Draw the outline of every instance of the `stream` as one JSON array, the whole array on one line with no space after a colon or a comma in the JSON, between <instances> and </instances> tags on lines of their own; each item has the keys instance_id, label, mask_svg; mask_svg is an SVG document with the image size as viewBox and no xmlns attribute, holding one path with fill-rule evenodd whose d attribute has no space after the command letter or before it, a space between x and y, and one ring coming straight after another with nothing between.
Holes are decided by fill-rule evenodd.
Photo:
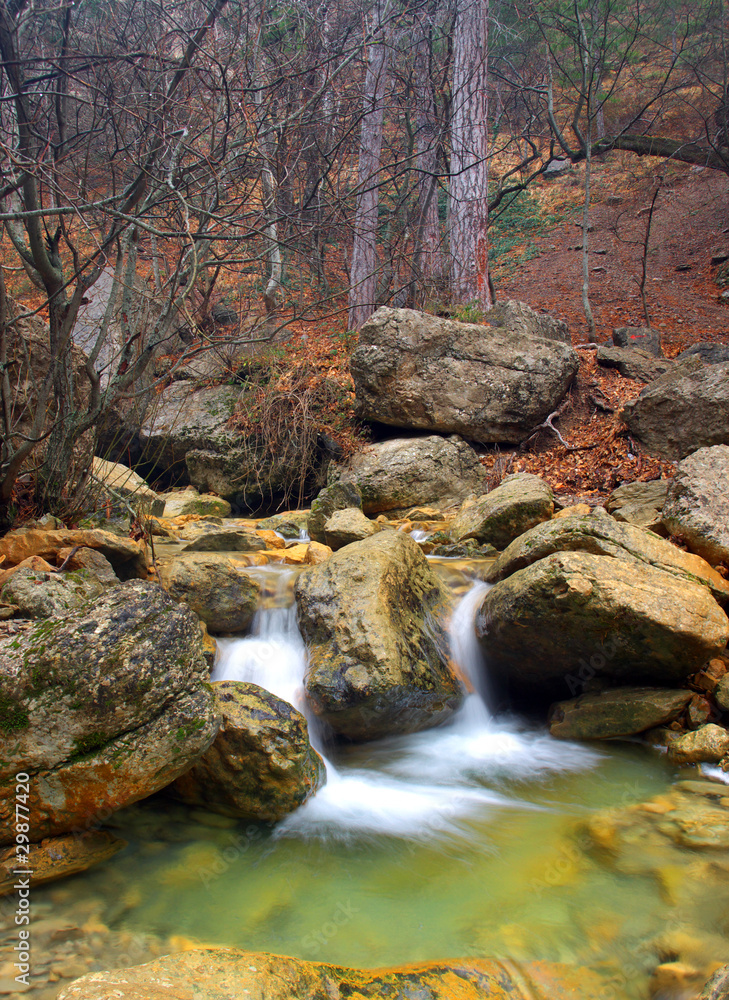
<instances>
[{"instance_id":1,"label":"stream","mask_svg":"<svg viewBox=\"0 0 729 1000\"><path fill-rule=\"evenodd\" d=\"M473 618L488 586L474 579L468 564L431 560L455 595L449 630L452 656L474 689L449 726L365 745L331 745L310 718L311 740L326 759L327 783L308 803L275 827L238 821L184 806L159 795L116 813L107 825L130 845L104 865L58 884L36 889L35 899L57 912L84 904L107 933L140 944L137 955L130 948L117 964L135 964L163 951L205 944L275 952L312 960L367 967L466 956L559 961L592 967L613 984L605 996L647 1000L649 977L659 962L693 955L697 974L729 956L729 850L703 853L667 838L657 806L679 779L698 776L692 768L679 775L659 752L636 741L585 745L559 741L514 716L495 716L489 705L488 674L474 633ZM307 656L296 624L293 591L297 568L268 567L246 571L260 574L265 596L248 637L222 640L213 678L255 682L306 711L302 688ZM93 957L87 967L104 969L103 958ZM664 991L660 999L693 995Z\"/></svg>"}]
</instances>

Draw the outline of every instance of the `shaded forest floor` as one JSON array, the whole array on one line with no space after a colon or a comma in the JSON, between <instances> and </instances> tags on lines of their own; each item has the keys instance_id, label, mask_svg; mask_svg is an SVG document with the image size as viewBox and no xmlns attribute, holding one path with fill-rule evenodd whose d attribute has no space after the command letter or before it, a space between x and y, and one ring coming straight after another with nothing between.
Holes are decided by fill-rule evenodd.
<instances>
[{"instance_id":1,"label":"shaded forest floor","mask_svg":"<svg viewBox=\"0 0 729 1000\"><path fill-rule=\"evenodd\" d=\"M610 342L614 326L645 325L639 283L648 212L658 178L662 179L652 219L647 266L646 295L651 325L661 331L665 355L673 357L698 340L729 343L729 303L721 301L712 258L729 252L729 177L716 172L618 152L594 164L594 192L591 213L590 296L600 342ZM643 389L643 384L596 365L594 350L579 349L580 371L556 423L569 449L545 428L522 448L497 447L481 449L492 489L508 473L527 470L543 476L559 494L599 499L622 483L671 475L673 465L642 454L618 418L621 406ZM587 343L587 327L582 306L581 218L583 169L576 168L533 189L532 197L545 221L521 239L505 220L492 244L501 246L492 272L498 298L522 299L534 309L546 310L567 321L576 348ZM325 425L349 450L367 439L368 431L357 425L346 361L357 340L344 334L342 319L307 326L306 335L295 334L287 345L287 361L313 364L323 378L340 384L337 409L320 414Z\"/></svg>"}]
</instances>

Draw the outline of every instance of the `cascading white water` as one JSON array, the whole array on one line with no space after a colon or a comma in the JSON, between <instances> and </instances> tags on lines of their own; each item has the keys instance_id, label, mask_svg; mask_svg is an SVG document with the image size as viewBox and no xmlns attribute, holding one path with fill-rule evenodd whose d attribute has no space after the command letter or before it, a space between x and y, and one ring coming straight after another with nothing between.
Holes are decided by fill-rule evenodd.
<instances>
[{"instance_id":1,"label":"cascading white water","mask_svg":"<svg viewBox=\"0 0 729 1000\"><path fill-rule=\"evenodd\" d=\"M586 747L555 741L546 734L521 729L517 722L495 720L488 708L487 682L473 620L489 585L476 581L453 612L449 631L452 656L474 689L449 725L407 736L383 740L341 754L337 764L325 756L328 783L313 798L279 825L277 835L348 836L359 834L384 834L421 840L463 835L462 821L497 807L537 808L514 797L505 786L507 781L531 779L541 774L590 768L600 756ZM297 626L292 587L295 570L275 570L280 576L273 606L257 611L250 637L220 641L221 654L212 679L254 682L291 703L308 716L312 743L322 752L316 721L309 713L303 686L307 654ZM356 765L346 763L354 757Z\"/></svg>"}]
</instances>

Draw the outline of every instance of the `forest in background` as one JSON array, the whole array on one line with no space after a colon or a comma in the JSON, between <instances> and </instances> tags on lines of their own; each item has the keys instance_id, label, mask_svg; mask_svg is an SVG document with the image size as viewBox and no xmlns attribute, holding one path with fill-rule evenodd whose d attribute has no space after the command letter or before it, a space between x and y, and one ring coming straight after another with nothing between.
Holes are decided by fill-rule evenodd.
<instances>
[{"instance_id":1,"label":"forest in background","mask_svg":"<svg viewBox=\"0 0 729 1000\"><path fill-rule=\"evenodd\" d=\"M590 336L596 334L590 299L590 203L595 164L613 149L729 172L726 33L729 23L724 3L529 0L525 3L455 0L451 2L306 4L101 2L0 3L0 122L2 258L0 273L0 502L6 514L17 500L18 476L30 474L37 504L66 502L84 482L96 430L121 397L155 391L154 360L164 353L181 359L209 344L258 353L285 339L287 328L326 323L339 332L344 350L377 305L404 305L477 320L493 301L487 246L534 184L562 161L581 165L582 300ZM48 322L48 344L42 371L31 370L33 316ZM79 327L89 297L103 285L106 307L93 329ZM19 387L21 369L31 373L35 404L30 420Z\"/></svg>"}]
</instances>

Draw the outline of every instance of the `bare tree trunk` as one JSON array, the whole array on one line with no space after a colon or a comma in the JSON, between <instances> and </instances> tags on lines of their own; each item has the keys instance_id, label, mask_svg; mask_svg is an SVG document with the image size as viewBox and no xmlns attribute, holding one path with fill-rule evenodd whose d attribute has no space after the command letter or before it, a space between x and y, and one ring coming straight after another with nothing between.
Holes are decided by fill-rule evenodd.
<instances>
[{"instance_id":1,"label":"bare tree trunk","mask_svg":"<svg viewBox=\"0 0 729 1000\"><path fill-rule=\"evenodd\" d=\"M384 99L388 79L389 54L384 30L381 26L384 18L386 0L378 0L371 15L370 33L374 34L379 25L380 30L376 40L372 42L368 50L358 172L359 193L355 215L353 248L350 269L350 280L348 324L350 329L359 329L372 313L376 304L377 280L377 249L376 240L379 197L378 176L380 169Z\"/></svg>"},{"instance_id":2,"label":"bare tree trunk","mask_svg":"<svg viewBox=\"0 0 729 1000\"><path fill-rule=\"evenodd\" d=\"M474 304L487 311L493 304L488 271L488 245L487 238L488 216L487 45L488 0L461 0L458 8L454 44L453 106L451 127L450 220L451 284L454 301Z\"/></svg>"},{"instance_id":3,"label":"bare tree trunk","mask_svg":"<svg viewBox=\"0 0 729 1000\"><path fill-rule=\"evenodd\" d=\"M437 171L439 129L430 75L430 44L424 27L416 49L415 64L416 130L417 148L416 165L418 173L418 198L415 254L412 267L414 281L421 284L426 295L432 292L432 286L443 278L445 271L445 261L442 246L442 235L439 221Z\"/></svg>"}]
</instances>

